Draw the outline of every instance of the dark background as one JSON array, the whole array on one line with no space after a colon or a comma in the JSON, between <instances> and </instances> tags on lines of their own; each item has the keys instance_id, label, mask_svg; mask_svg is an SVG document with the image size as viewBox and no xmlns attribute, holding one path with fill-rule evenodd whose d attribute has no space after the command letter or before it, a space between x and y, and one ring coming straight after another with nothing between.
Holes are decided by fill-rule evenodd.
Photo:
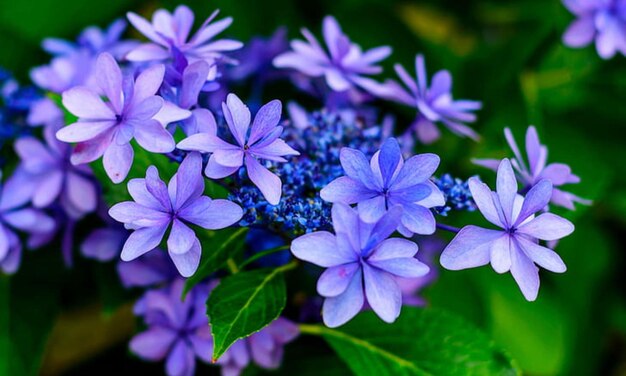
<instances>
[{"instance_id":1,"label":"dark background","mask_svg":"<svg viewBox=\"0 0 626 376\"><path fill-rule=\"evenodd\" d=\"M415 53L424 52L429 76L443 67L454 74L454 97L482 100L484 107L474 128L484 137L481 143L460 139L445 131L442 141L424 150L435 151L442 157L442 172L448 171L465 178L477 173L492 184L493 174L470 165L470 157L502 157L510 155L501 130L510 125L521 143L527 124L537 125L542 142L549 146L549 160L567 163L583 180L570 191L595 201L593 207L578 207L575 212L559 212L575 222L577 230L556 248L569 268L564 276L541 271L542 285L537 302L526 303L510 275L497 275L489 268L457 272L442 272L440 279L425 292L432 305L456 311L484 329L530 375L626 375L626 316L624 244L626 217L626 59L619 55L608 61L600 59L592 46L575 50L562 46L561 35L573 18L558 0L462 1L328 0L324 1L250 0L187 1L196 13L197 25L217 7L223 16L234 16L234 24L224 33L245 42L255 35L270 35L280 24L288 26L290 39L299 36L298 29L304 25L320 36L322 16L334 14L348 35L365 48L389 44L395 51L385 63L385 75L392 75L392 64L399 61L412 72ZM102 315L98 307L106 305L108 291L98 290L98 267L89 263L89 272L81 271L81 260L72 271L64 271L57 257L47 259L45 250L28 256L22 272L15 279L2 279L2 291L16 285L24 291L20 308L27 312L23 327L18 328L32 345L24 356L36 366L43 359L44 374L101 374L133 372L162 372L162 364L147 365L127 354L125 340L132 327L130 314L124 308ZM158 7L174 8L178 1L0 0L0 65L14 72L22 82L27 82L29 68L49 60L39 47L42 37L51 36L73 39L86 25L104 26L130 9L147 16ZM414 112L398 107L400 124L407 124ZM448 220L457 225L479 218L470 214ZM60 269L56 276L37 279L40 270ZM0 343L0 365L4 346L15 346L5 340ZM78 294L87 308L73 304ZM38 331L53 334L47 340ZM78 287L74 280L87 281ZM298 372L307 368L304 360ZM133 30L127 35L140 38Z\"/></svg>"}]
</instances>

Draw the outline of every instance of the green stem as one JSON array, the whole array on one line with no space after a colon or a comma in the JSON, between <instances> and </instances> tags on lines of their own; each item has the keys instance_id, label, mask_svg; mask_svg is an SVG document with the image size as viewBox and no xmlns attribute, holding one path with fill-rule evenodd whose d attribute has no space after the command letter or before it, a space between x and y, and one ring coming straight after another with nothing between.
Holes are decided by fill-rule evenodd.
<instances>
[{"instance_id":1,"label":"green stem","mask_svg":"<svg viewBox=\"0 0 626 376\"><path fill-rule=\"evenodd\" d=\"M229 258L226 263L227 266L231 274L235 274L239 272L239 268L238 268L236 263L233 258Z\"/></svg>"},{"instance_id":2,"label":"green stem","mask_svg":"<svg viewBox=\"0 0 626 376\"><path fill-rule=\"evenodd\" d=\"M239 269L243 269L246 266L259 259L271 254L283 251L288 250L290 246L288 245L283 245L281 246L275 247L270 249L259 252L249 258L239 265Z\"/></svg>"}]
</instances>

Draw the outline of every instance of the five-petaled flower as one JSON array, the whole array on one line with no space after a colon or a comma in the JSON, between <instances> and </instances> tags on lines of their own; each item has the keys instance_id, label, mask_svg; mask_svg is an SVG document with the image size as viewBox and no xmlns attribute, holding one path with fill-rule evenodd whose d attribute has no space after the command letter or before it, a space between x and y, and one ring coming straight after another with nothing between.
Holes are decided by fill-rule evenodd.
<instances>
[{"instance_id":1,"label":"five-petaled flower","mask_svg":"<svg viewBox=\"0 0 626 376\"><path fill-rule=\"evenodd\" d=\"M392 49L387 46L380 46L363 52L360 46L351 42L349 38L344 34L335 18L331 16L326 16L323 21L323 37L329 52L327 52L309 30L303 28L302 33L307 41L295 40L291 42L292 51L286 52L274 58L274 66L281 68L292 68L310 77L325 77L326 82L331 89L336 92L343 92L358 87L376 95L381 89L380 84L366 76L381 73L382 67L375 65L390 55Z\"/></svg>"},{"instance_id":2,"label":"five-petaled flower","mask_svg":"<svg viewBox=\"0 0 626 376\"><path fill-rule=\"evenodd\" d=\"M365 221L372 222L377 220L393 206L400 205L403 209L398 231L408 237L415 233L425 235L434 233L436 225L434 216L429 208L445 205L445 199L438 187L429 180L439 164L439 157L434 154L422 154L411 157L405 163L397 139L390 138L385 141L380 151L376 152L369 163L365 155L359 150L347 148L341 149L340 160L346 176L340 177L329 184L320 191L322 199L333 203L358 204L359 213Z\"/></svg>"},{"instance_id":3,"label":"five-petaled flower","mask_svg":"<svg viewBox=\"0 0 626 376\"><path fill-rule=\"evenodd\" d=\"M561 163L553 163L547 164L547 157L548 151L545 145L540 144L537 132L534 126L530 126L527 130L525 142L528 164L523 157L510 129L505 127L505 137L514 154L515 158L510 161L516 172L518 179L524 186L522 191L526 191L541 180L546 179L550 180L553 186L551 203L573 210L575 202L587 205L591 205L591 201L579 197L571 193L558 189L561 185L579 183L580 178L572 173L571 169L568 165ZM476 164L497 171L500 161L496 159L477 159L473 161Z\"/></svg>"},{"instance_id":4,"label":"five-petaled flower","mask_svg":"<svg viewBox=\"0 0 626 376\"><path fill-rule=\"evenodd\" d=\"M427 274L430 268L413 257L419 249L414 242L400 238L388 238L400 224L402 213L401 206L394 206L377 222L369 223L362 220L356 210L344 204L334 204L332 211L332 216L335 235L325 231L313 232L295 239L291 245L291 251L298 258L326 268L318 281L317 287L318 293L326 298L323 305L323 320L328 327L337 327L352 319L361 309L365 302L365 298L376 314L386 322L393 322L399 316L402 304L402 294L395 277L417 278Z\"/></svg>"},{"instance_id":5,"label":"five-petaled flower","mask_svg":"<svg viewBox=\"0 0 626 376\"><path fill-rule=\"evenodd\" d=\"M167 123L184 119L190 116L190 111L180 109L173 105L165 105L165 100L156 94L163 80L164 72L163 65L152 66L141 73L135 80L130 76L123 77L120 67L110 54L104 53L97 58L96 73L98 85L109 101L103 101L99 94L86 87L75 87L63 93L63 104L70 112L78 117L78 121L57 131L57 139L66 142L77 142L71 158L73 164L89 163L103 156L103 164L109 178L115 183L121 183L127 176L132 164L134 153L130 141L134 138L140 146L150 152L159 153L171 152L175 147L174 139L161 122Z\"/></svg>"},{"instance_id":6,"label":"five-petaled flower","mask_svg":"<svg viewBox=\"0 0 626 376\"><path fill-rule=\"evenodd\" d=\"M440 261L443 267L452 270L457 270L481 266L490 263L496 272L503 273L510 271L526 299L533 302L536 298L539 288L539 270L535 264L553 272L562 273L567 269L559 255L552 250L539 244L538 240L551 241L560 239L572 233L575 227L568 220L551 213L543 213L535 217L535 213L539 212L546 207L552 194L552 183L546 179L541 180L530 189L524 199L518 194L516 178L509 159L503 159L498 169L496 192L492 192L489 187L475 178L470 179L469 186L477 206L486 219L501 229L493 230L470 225L463 228L443 251Z\"/></svg>"},{"instance_id":7,"label":"five-petaled flower","mask_svg":"<svg viewBox=\"0 0 626 376\"><path fill-rule=\"evenodd\" d=\"M171 226L167 246L169 254L181 275L185 277L191 276L196 270L199 264L201 252L201 245L193 230L186 223L191 223L206 229L220 229L230 226L241 219L243 212L239 206L227 200L218 199L214 200L204 195L204 179L202 175L202 157L197 153L191 153L185 159L167 186L159 177L156 167L150 166L147 171L145 179L131 179L128 184L128 190L134 201L121 202L113 206L109 211L110 216L134 231L125 242L121 255L122 260L130 261L153 249L159 245L167 230Z\"/></svg>"},{"instance_id":8,"label":"five-petaled flower","mask_svg":"<svg viewBox=\"0 0 626 376\"><path fill-rule=\"evenodd\" d=\"M563 0L565 7L578 18L572 22L562 37L565 45L576 48L583 47L591 43L595 40L596 50L600 57L604 59L612 58L618 52L626 56L626 1L622 0Z\"/></svg>"},{"instance_id":9,"label":"five-petaled flower","mask_svg":"<svg viewBox=\"0 0 626 376\"><path fill-rule=\"evenodd\" d=\"M451 93L452 85L452 76L447 70L438 71L433 77L429 88L424 58L420 53L415 58L416 80L411 77L401 64L394 65L396 72L408 91L395 81L386 82L383 96L400 103L416 108L418 112L417 116L411 127L416 133L419 140L424 143L431 143L439 139L440 135L436 123L441 123L454 133L460 136L470 137L475 140L479 138L478 134L464 123L476 121L476 115L471 112L481 108L481 102L470 100L454 100Z\"/></svg>"},{"instance_id":10,"label":"five-petaled flower","mask_svg":"<svg viewBox=\"0 0 626 376\"><path fill-rule=\"evenodd\" d=\"M276 162L286 162L285 156L298 156L300 154L279 138L284 128L279 125L282 109L281 101L273 100L259 109L251 125L251 113L247 106L234 94L229 94L226 103L222 104L223 113L229 129L236 142L236 146L221 139L214 133L199 133L191 136L182 141L177 145L180 150L191 150L212 153L205 170L206 175L213 179L219 179L233 174L245 165L249 178L259 189L270 204L277 205L281 199L282 185L280 178L271 172L260 163L258 159L263 159Z\"/></svg>"},{"instance_id":11,"label":"five-petaled flower","mask_svg":"<svg viewBox=\"0 0 626 376\"><path fill-rule=\"evenodd\" d=\"M131 51L125 56L128 60L137 62L152 61L160 61L175 57L178 53L182 53L189 64L202 60L212 66L223 56L223 52L236 50L244 46L241 42L229 39L212 40L215 36L225 30L232 22L232 18L230 17L211 23L218 14L216 9L211 15L190 38L190 34L194 21L194 14L188 6L180 5L175 10L173 14L163 9L159 9L154 13L151 23L133 12L127 14L128 19L135 28L152 42L142 44Z\"/></svg>"}]
</instances>

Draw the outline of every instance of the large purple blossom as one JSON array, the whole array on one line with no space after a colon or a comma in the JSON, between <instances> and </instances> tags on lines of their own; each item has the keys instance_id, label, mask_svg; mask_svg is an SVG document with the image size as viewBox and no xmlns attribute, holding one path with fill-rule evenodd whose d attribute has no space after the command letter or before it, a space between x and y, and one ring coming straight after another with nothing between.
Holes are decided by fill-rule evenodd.
<instances>
[{"instance_id":1,"label":"large purple blossom","mask_svg":"<svg viewBox=\"0 0 626 376\"><path fill-rule=\"evenodd\" d=\"M33 237L49 233L55 229L55 221L39 210L24 205L27 201L27 196L23 196L22 187L23 180L19 179L9 179L3 187L0 187L0 269L5 273L11 274L17 271L21 262L22 248L22 243L15 231L18 230L27 233Z\"/></svg>"},{"instance_id":2,"label":"large purple blossom","mask_svg":"<svg viewBox=\"0 0 626 376\"><path fill-rule=\"evenodd\" d=\"M163 9L159 9L154 13L151 23L131 11L127 15L128 19L134 27L152 42L142 44L127 54L126 58L131 61L141 62L146 61L160 61L173 58L180 52L190 64L202 60L212 66L223 57L224 52L236 50L244 46L241 42L228 39L213 40L214 37L226 29L232 22L231 16L212 23L219 11L214 12L200 27L193 36L189 36L194 22L194 14L187 6L180 5L175 10L173 14Z\"/></svg>"},{"instance_id":3,"label":"large purple blossom","mask_svg":"<svg viewBox=\"0 0 626 376\"><path fill-rule=\"evenodd\" d=\"M326 298L323 305L323 320L328 327L337 327L352 319L362 308L366 300L379 317L390 324L399 316L402 303L402 295L395 276L414 278L425 276L430 268L413 257L419 249L413 241L399 238L387 239L401 223L402 207L394 206L376 223L364 222L356 211L345 204L335 204L332 209L332 218L336 235L323 231L309 233L294 240L291 245L291 250L297 258L313 263L326 269L318 281L317 287L318 293Z\"/></svg>"},{"instance_id":4,"label":"large purple blossom","mask_svg":"<svg viewBox=\"0 0 626 376\"><path fill-rule=\"evenodd\" d=\"M619 52L626 56L626 1L622 0L562 0L567 9L577 17L570 25L563 36L563 41L567 46L576 48L583 47L595 41L596 49L600 57L604 59L609 59Z\"/></svg>"},{"instance_id":5,"label":"large purple blossom","mask_svg":"<svg viewBox=\"0 0 626 376\"><path fill-rule=\"evenodd\" d=\"M252 361L261 368L270 370L278 368L282 361L284 345L295 339L299 334L299 329L295 324L284 318L280 317L274 321L260 331L244 339L239 340L232 345L228 350L216 363L222 366L222 376L238 376Z\"/></svg>"},{"instance_id":6,"label":"large purple blossom","mask_svg":"<svg viewBox=\"0 0 626 376\"><path fill-rule=\"evenodd\" d=\"M70 162L71 146L56 140L55 133L59 128L53 125L44 127L44 134L45 144L33 137L25 137L18 139L15 143L15 150L22 160L16 173L21 174L26 174L25 183L21 187L26 195L30 195L34 208L45 208L54 203L59 203L70 218L78 219L95 210L98 202L98 189L90 168L86 165L73 166Z\"/></svg>"},{"instance_id":7,"label":"large purple blossom","mask_svg":"<svg viewBox=\"0 0 626 376\"><path fill-rule=\"evenodd\" d=\"M373 94L379 93L381 87L377 82L367 76L382 73L382 67L375 65L390 55L392 49L387 46L376 47L363 52L360 46L354 43L344 34L335 18L331 16L326 16L323 21L323 35L328 51L323 48L313 34L308 29L302 29L302 33L307 41L295 40L291 42L292 51L286 52L274 58L274 66L281 68L291 68L311 77L324 77L328 86L335 92L343 92L357 88L363 89Z\"/></svg>"},{"instance_id":8,"label":"large purple blossom","mask_svg":"<svg viewBox=\"0 0 626 376\"><path fill-rule=\"evenodd\" d=\"M122 261L130 261L152 250L160 244L167 230L171 227L167 242L168 252L181 275L187 277L193 275L199 264L201 253L201 245L193 230L187 224L194 224L203 228L213 230L228 227L241 219L243 212L239 206L227 200L215 200L203 195L204 187L204 180L202 176L202 157L197 153L191 153L185 159L167 186L159 177L156 167L150 166L147 171L145 179L131 179L128 184L128 190L134 200L115 204L108 213L115 219L134 231L126 241L121 254Z\"/></svg>"},{"instance_id":9,"label":"large purple blossom","mask_svg":"<svg viewBox=\"0 0 626 376\"><path fill-rule=\"evenodd\" d=\"M163 98L155 95L163 80L164 68L161 64L144 70L135 80L128 76L124 77L117 63L109 53L103 53L98 58L96 69L98 84L108 100L106 103L96 92L86 87L75 87L63 93L63 104L70 112L78 117L78 121L63 128L57 132L58 139L65 142L78 142L70 159L74 165L91 162L103 156L103 163L107 174L114 183L119 183L125 179L131 167L134 154L130 141L134 138L147 151L158 153L171 152L176 147L172 135L163 127L168 123L184 119L190 116L190 112L171 105L165 105Z\"/></svg>"},{"instance_id":10,"label":"large purple blossom","mask_svg":"<svg viewBox=\"0 0 626 376\"><path fill-rule=\"evenodd\" d=\"M213 133L198 133L187 138L178 144L178 148L184 150L191 150L212 153L205 170L206 175L210 178L217 179L232 175L245 165L248 176L252 182L256 185L270 204L277 205L281 199L282 185L280 178L271 172L259 162L259 159L281 162L286 162L285 156L298 156L300 154L279 138L284 128L279 125L282 109L281 101L273 100L260 108L251 124L251 113L247 106L234 94L229 94L226 102L222 106L225 119L229 129L236 142L236 146L226 142Z\"/></svg>"},{"instance_id":11,"label":"large purple blossom","mask_svg":"<svg viewBox=\"0 0 626 376\"><path fill-rule=\"evenodd\" d=\"M372 222L381 218L385 212L397 205L403 208L401 219L398 229L404 236L410 236L414 233L427 235L434 233L436 225L434 216L429 208L445 205L445 199L440 190L429 180L439 164L439 157L434 154L422 154L414 156L404 162L400 148L396 139L389 137L368 164L366 156L359 150L347 148L341 150L340 159L345 175L329 183L320 193L322 199L333 203L358 204L359 213L365 221Z\"/></svg>"},{"instance_id":12,"label":"large purple blossom","mask_svg":"<svg viewBox=\"0 0 626 376\"><path fill-rule=\"evenodd\" d=\"M168 287L157 290L150 290L135 304L135 313L143 317L148 329L134 337L129 343L130 350L143 359L150 361L165 360L166 373L170 376L194 376L197 358L206 363L212 363L213 341L210 331L209 320L206 314L206 300L217 281L197 285L181 300L184 284L184 280L176 279ZM238 376L252 361L262 369L275 369L279 367L282 359L284 345L297 337L299 333L298 327L287 319L280 317L258 332L244 339L236 341L216 363L221 367L222 376Z\"/></svg>"},{"instance_id":13,"label":"large purple blossom","mask_svg":"<svg viewBox=\"0 0 626 376\"><path fill-rule=\"evenodd\" d=\"M213 345L205 306L209 293L209 286L203 284L197 286L181 301L185 280L177 279L168 287L158 290L149 290L135 305L135 314L143 317L149 329L134 336L129 343L129 349L143 359L150 361L156 361L165 360L165 368L167 376L191 376L195 374L196 358L210 364Z\"/></svg>"},{"instance_id":14,"label":"large purple blossom","mask_svg":"<svg viewBox=\"0 0 626 376\"><path fill-rule=\"evenodd\" d=\"M481 102L469 100L454 100L451 93L452 85L452 78L450 72L443 70L439 71L434 75L430 87L429 85L423 56L419 54L415 58L416 79L412 78L400 63L394 66L395 70L407 89L405 89L396 82L392 81L385 83L386 91L383 96L403 104L416 108L418 112L417 116L411 127L416 133L419 140L424 143L431 143L440 138L440 132L435 124L441 123L454 133L460 136L470 137L475 140L479 138L478 134L464 123L476 121L476 115L470 112L481 108Z\"/></svg>"},{"instance_id":15,"label":"large purple blossom","mask_svg":"<svg viewBox=\"0 0 626 376\"><path fill-rule=\"evenodd\" d=\"M528 162L524 159L510 129L505 127L505 137L514 154L515 158L510 161L520 182L524 185L522 191L526 191L541 180L546 179L550 180L553 186L551 203L573 210L575 202L587 205L591 205L591 201L579 197L571 193L563 191L557 187L567 184L574 184L580 182L580 178L572 173L571 169L568 165L560 163L553 163L547 164L548 148L540 143L537 132L534 126L530 126L527 130L526 134L525 143ZM474 163L492 170L497 171L500 161L496 159L475 159Z\"/></svg>"},{"instance_id":16,"label":"large purple blossom","mask_svg":"<svg viewBox=\"0 0 626 376\"><path fill-rule=\"evenodd\" d=\"M510 271L526 299L533 302L536 298L539 288L539 270L535 264L553 272L564 273L567 268L557 253L550 249L539 244L537 240L552 241L565 237L574 231L574 225L565 219L551 213L544 213L535 217L535 213L542 211L548 203L552 194L552 184L549 180L543 179L533 186L524 198L518 195L517 183L514 171L509 160L503 159L498 169L496 192L492 192L487 185L472 177L469 182L471 192L480 211L489 222L501 229L496 230L486 229L472 225L464 227L443 251L440 261L443 267L452 270L471 268L491 263L494 270L499 273Z\"/></svg>"}]
</instances>

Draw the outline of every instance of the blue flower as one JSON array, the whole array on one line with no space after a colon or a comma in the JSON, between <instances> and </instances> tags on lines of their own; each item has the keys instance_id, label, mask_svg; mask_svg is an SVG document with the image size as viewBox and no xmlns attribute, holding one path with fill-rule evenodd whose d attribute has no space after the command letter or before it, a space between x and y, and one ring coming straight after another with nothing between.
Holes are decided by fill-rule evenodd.
<instances>
[{"instance_id":1,"label":"blue flower","mask_svg":"<svg viewBox=\"0 0 626 376\"><path fill-rule=\"evenodd\" d=\"M444 196L437 187L429 180L439 164L439 157L434 154L422 154L414 156L404 162L397 139L389 138L369 162L362 152L348 148L342 149L340 157L342 167L347 175L334 180L321 191L321 197L325 200L333 203L358 204L359 211L365 221L378 221L388 209L398 204L404 209L398 230L405 236L410 236L414 233L426 235L434 233L436 224L430 208L445 205Z\"/></svg>"}]
</instances>

